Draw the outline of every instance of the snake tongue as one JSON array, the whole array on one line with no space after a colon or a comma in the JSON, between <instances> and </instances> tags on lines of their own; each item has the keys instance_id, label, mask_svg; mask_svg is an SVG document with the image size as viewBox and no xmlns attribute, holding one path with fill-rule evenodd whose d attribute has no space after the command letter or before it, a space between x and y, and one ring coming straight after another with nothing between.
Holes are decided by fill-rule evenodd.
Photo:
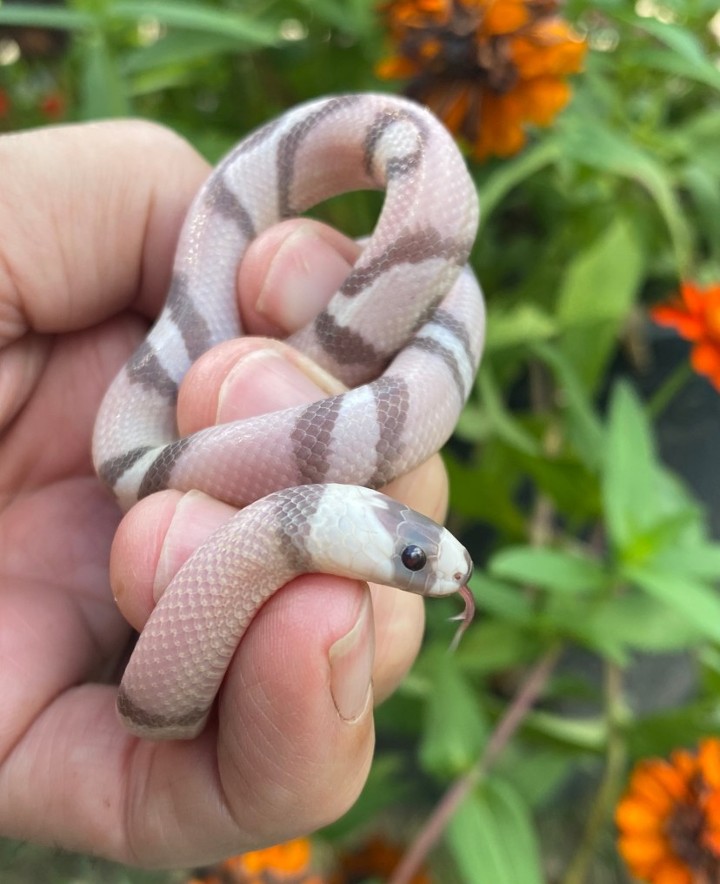
<instances>
[{"instance_id":1,"label":"snake tongue","mask_svg":"<svg viewBox=\"0 0 720 884\"><path fill-rule=\"evenodd\" d=\"M473 619L475 612L475 601L471 591L467 585L459 588L459 593L465 604L463 611L459 614L448 619L452 621L461 621L457 630L449 647L449 652L454 652L457 648L463 636Z\"/></svg>"}]
</instances>

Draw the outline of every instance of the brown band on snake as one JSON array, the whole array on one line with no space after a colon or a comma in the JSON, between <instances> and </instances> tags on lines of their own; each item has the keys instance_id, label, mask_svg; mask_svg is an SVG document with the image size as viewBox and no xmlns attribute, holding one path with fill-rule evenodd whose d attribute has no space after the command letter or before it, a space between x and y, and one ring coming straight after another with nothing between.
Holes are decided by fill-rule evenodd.
<instances>
[{"instance_id":1,"label":"brown band on snake","mask_svg":"<svg viewBox=\"0 0 720 884\"><path fill-rule=\"evenodd\" d=\"M97 472L99 476L107 486L111 488L115 486L119 478L143 456L151 450L151 446L147 446L138 447L112 458L107 459L97 467Z\"/></svg>"},{"instance_id":2,"label":"brown band on snake","mask_svg":"<svg viewBox=\"0 0 720 884\"><path fill-rule=\"evenodd\" d=\"M301 413L291 434L294 454L300 475L304 483L320 483L326 480L331 464L331 448L333 440L333 431L341 410L341 397L336 396L309 404Z\"/></svg>"},{"instance_id":3,"label":"brown band on snake","mask_svg":"<svg viewBox=\"0 0 720 884\"><path fill-rule=\"evenodd\" d=\"M309 114L302 120L296 124L280 139L277 150L277 170L278 210L280 218L288 218L298 213L292 205L290 191L293 183L296 179L296 166L295 161L297 153L302 143L309 135L315 127L328 117L349 106L358 102L360 95L347 95L331 99L323 104L319 109Z\"/></svg>"},{"instance_id":4,"label":"brown band on snake","mask_svg":"<svg viewBox=\"0 0 720 884\"><path fill-rule=\"evenodd\" d=\"M138 348L127 364L126 369L126 374L129 382L157 392L170 403L174 404L177 398L177 384L168 374L160 362L151 343L146 339Z\"/></svg>"},{"instance_id":5,"label":"brown band on snake","mask_svg":"<svg viewBox=\"0 0 720 884\"><path fill-rule=\"evenodd\" d=\"M170 727L191 727L201 721L208 713L208 707L190 711L178 716L168 716L149 711L135 704L128 696L121 685L118 691L116 702L119 713L126 719L132 721L139 726L154 730Z\"/></svg>"},{"instance_id":6,"label":"brown band on snake","mask_svg":"<svg viewBox=\"0 0 720 884\"><path fill-rule=\"evenodd\" d=\"M311 566L311 559L307 551L306 541L311 532L312 518L323 495L321 490L314 486L307 486L298 494L291 491L285 494L279 494L277 498L276 519L277 536L288 564L299 572L309 570ZM298 519L298 512L302 508L302 518Z\"/></svg>"},{"instance_id":7,"label":"brown band on snake","mask_svg":"<svg viewBox=\"0 0 720 884\"><path fill-rule=\"evenodd\" d=\"M340 325L329 312L323 311L316 319L314 325L315 334L325 353L333 358L339 365L376 364L382 360L382 354L377 351L374 346L364 339L362 335L348 327Z\"/></svg>"},{"instance_id":8,"label":"brown band on snake","mask_svg":"<svg viewBox=\"0 0 720 884\"><path fill-rule=\"evenodd\" d=\"M167 300L167 308L170 316L180 332L190 360L194 361L209 349L212 343L210 330L206 321L188 294L188 280L183 274L176 274L172 280Z\"/></svg>"},{"instance_id":9,"label":"brown band on snake","mask_svg":"<svg viewBox=\"0 0 720 884\"><path fill-rule=\"evenodd\" d=\"M183 437L168 444L163 448L145 473L138 490L138 500L151 494L168 488L169 478L176 464L183 452L191 443L191 437Z\"/></svg>"},{"instance_id":10,"label":"brown band on snake","mask_svg":"<svg viewBox=\"0 0 720 884\"><path fill-rule=\"evenodd\" d=\"M395 465L402 452L398 439L402 438L402 432L408 418L410 397L408 385L402 377L390 375L385 375L370 384L375 403L379 433L379 438L376 444L377 457L375 471L367 484L372 488L382 487L396 475Z\"/></svg>"},{"instance_id":11,"label":"brown band on snake","mask_svg":"<svg viewBox=\"0 0 720 884\"><path fill-rule=\"evenodd\" d=\"M257 236L255 225L249 212L237 196L229 187L223 177L216 177L208 189L207 202L211 211L215 211L223 217L234 222L247 240L252 240Z\"/></svg>"},{"instance_id":12,"label":"brown band on snake","mask_svg":"<svg viewBox=\"0 0 720 884\"><path fill-rule=\"evenodd\" d=\"M270 138L283 123L283 119L279 117L263 125L244 139L228 156L219 168L224 169L231 165L238 157L253 150L258 147Z\"/></svg>"},{"instance_id":13,"label":"brown band on snake","mask_svg":"<svg viewBox=\"0 0 720 884\"><path fill-rule=\"evenodd\" d=\"M469 364L473 364L474 358L473 349L467 329L463 323L454 316L447 310L438 307L429 319L429 322L444 329L454 336L460 344L467 359Z\"/></svg>"},{"instance_id":14,"label":"brown band on snake","mask_svg":"<svg viewBox=\"0 0 720 884\"><path fill-rule=\"evenodd\" d=\"M471 244L466 242L461 242L451 237L443 237L437 229L431 226L417 230L403 232L382 252L365 264L359 263L350 273L340 288L341 293L349 298L361 293L382 275L392 269L403 264L417 264L433 258L441 258L461 267L467 259Z\"/></svg>"},{"instance_id":15,"label":"brown band on snake","mask_svg":"<svg viewBox=\"0 0 720 884\"><path fill-rule=\"evenodd\" d=\"M418 134L418 148L411 153L401 156L392 157L387 161L383 177L387 181L400 175L406 174L418 166L424 155L428 132L424 122L416 115L404 110L387 110L380 113L375 121L369 128L363 146L363 164L368 177L372 178L380 184L384 183L374 169L375 163L375 150L380 139L389 127L400 121L409 121L414 125Z\"/></svg>"},{"instance_id":16,"label":"brown band on snake","mask_svg":"<svg viewBox=\"0 0 720 884\"><path fill-rule=\"evenodd\" d=\"M407 349L418 349L439 356L445 364L453 378L459 396L462 402L464 402L467 394L466 386L464 381L457 361L451 350L439 342L431 338L423 337L414 337L407 345Z\"/></svg>"}]
</instances>

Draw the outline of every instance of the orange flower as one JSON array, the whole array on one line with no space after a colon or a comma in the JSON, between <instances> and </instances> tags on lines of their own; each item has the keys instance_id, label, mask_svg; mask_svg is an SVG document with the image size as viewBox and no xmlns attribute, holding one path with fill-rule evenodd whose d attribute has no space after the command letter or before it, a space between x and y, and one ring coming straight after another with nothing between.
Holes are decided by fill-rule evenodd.
<instances>
[{"instance_id":1,"label":"orange flower","mask_svg":"<svg viewBox=\"0 0 720 884\"><path fill-rule=\"evenodd\" d=\"M681 286L681 301L673 304L655 306L651 311L651 316L657 323L674 327L682 337L692 342L691 363L697 373L707 376L718 391L720 391L720 283L703 288L691 282L684 282Z\"/></svg>"},{"instance_id":2,"label":"orange flower","mask_svg":"<svg viewBox=\"0 0 720 884\"><path fill-rule=\"evenodd\" d=\"M57 91L46 94L40 102L39 107L42 113L47 117L51 119L58 119L64 116L66 109L66 100L63 94Z\"/></svg>"},{"instance_id":3,"label":"orange flower","mask_svg":"<svg viewBox=\"0 0 720 884\"><path fill-rule=\"evenodd\" d=\"M312 856L312 844L307 838L301 838L261 850L238 855L207 869L197 870L186 884L352 884L369 878L381 880L387 880L398 864L402 856L402 849L380 837L370 839L355 851L343 853L338 857L337 871L328 878L310 872ZM411 884L431 884L431 879L426 870L420 869L412 879Z\"/></svg>"},{"instance_id":4,"label":"orange flower","mask_svg":"<svg viewBox=\"0 0 720 884\"><path fill-rule=\"evenodd\" d=\"M323 884L323 879L310 871L312 852L311 842L305 838L298 838L272 847L234 856L212 868L196 872L187 884Z\"/></svg>"},{"instance_id":5,"label":"orange flower","mask_svg":"<svg viewBox=\"0 0 720 884\"><path fill-rule=\"evenodd\" d=\"M616 821L619 831L618 848L633 876L650 884L712 884L720 879L720 739L706 739L695 754L682 749L673 753L670 760L652 759L640 762L633 771L628 791L616 807Z\"/></svg>"},{"instance_id":6,"label":"orange flower","mask_svg":"<svg viewBox=\"0 0 720 884\"><path fill-rule=\"evenodd\" d=\"M370 838L356 850L344 854L340 857L338 873L331 878L330 884L350 884L368 879L383 881L388 880L398 865L403 855L403 849L388 841L382 835ZM431 884L431 879L428 872L424 869L419 869L411 880L410 884Z\"/></svg>"},{"instance_id":7,"label":"orange flower","mask_svg":"<svg viewBox=\"0 0 720 884\"><path fill-rule=\"evenodd\" d=\"M376 73L383 78L408 78L406 92L409 96L429 105L453 132L466 141L477 160L493 155L508 156L520 150L526 141L526 124L548 125L570 98L570 90L564 78L580 69L587 46L565 21L555 15L560 0L387 0L379 8L397 53L379 63Z\"/></svg>"}]
</instances>

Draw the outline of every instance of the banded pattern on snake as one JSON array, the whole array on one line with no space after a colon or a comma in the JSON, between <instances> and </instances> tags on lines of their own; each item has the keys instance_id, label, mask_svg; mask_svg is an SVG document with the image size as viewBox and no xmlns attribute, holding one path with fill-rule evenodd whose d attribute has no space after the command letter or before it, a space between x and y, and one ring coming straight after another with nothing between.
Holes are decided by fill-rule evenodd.
<instances>
[{"instance_id":1,"label":"banded pattern on snake","mask_svg":"<svg viewBox=\"0 0 720 884\"><path fill-rule=\"evenodd\" d=\"M466 585L472 567L468 553L445 529L373 490L425 460L447 440L474 381L484 334L484 307L476 280L466 265L479 218L475 189L450 135L428 111L406 100L390 95L356 94L322 99L297 107L247 137L219 164L193 202L181 234L166 306L148 336L108 390L97 419L92 451L98 473L126 510L141 497L166 488L197 489L243 509L192 555L163 594L141 635L121 682L117 706L124 722L135 734L153 738L190 738L201 731L232 654L258 608L277 589L298 573L322 572L374 581L432 597L456 592ZM310 404L215 427L178 439L174 410L178 387L191 364L210 347L242 333L235 298L236 269L248 244L259 232L338 193L357 188L386 189L382 213L355 266L324 312L288 341L354 389Z\"/></svg>"}]
</instances>

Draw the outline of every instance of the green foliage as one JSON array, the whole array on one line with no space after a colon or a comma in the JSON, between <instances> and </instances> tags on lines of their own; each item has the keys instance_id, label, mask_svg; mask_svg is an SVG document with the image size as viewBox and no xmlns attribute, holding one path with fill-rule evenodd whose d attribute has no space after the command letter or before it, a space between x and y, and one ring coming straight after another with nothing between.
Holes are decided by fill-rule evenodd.
<instances>
[{"instance_id":1,"label":"green foliage","mask_svg":"<svg viewBox=\"0 0 720 884\"><path fill-rule=\"evenodd\" d=\"M539 850L527 806L509 784L497 779L491 779L466 799L454 816L448 828L448 843L464 880L476 880L480 869L488 881L519 882L526 884L538 884L542 881L539 862Z\"/></svg>"},{"instance_id":2,"label":"green foliage","mask_svg":"<svg viewBox=\"0 0 720 884\"><path fill-rule=\"evenodd\" d=\"M716 2L670 0L634 5L624 0L570 0L564 13L586 33L591 46L584 73L575 78L573 102L550 128L533 132L527 149L515 157L472 167L484 212L473 261L489 298L486 359L446 460L452 488L451 527L471 545L478 567L471 584L480 613L454 657L444 652L452 633L441 617L455 608L440 601L428 604L429 636L415 670L378 715L378 758L366 792L349 816L325 833L333 843L406 811L427 816L446 785L467 774L474 784L447 828L439 858L452 866L442 881L524 884L563 879L593 802L606 829L586 832L585 845L611 831L612 804L562 791L610 765L611 743L619 739L631 758L667 751L720 731L716 697L720 688L720 545L711 539L705 511L659 456L653 412L617 369L622 356L647 351L646 304L670 296L682 278L718 279L720 272L720 85L717 38L708 27ZM159 120L183 133L213 161L248 129L294 103L332 90L389 89L372 74L384 43L370 0L240 0L140 2L125 0L72 0L66 6L0 3L0 27L9 39L17 26L54 30L54 49L0 66L0 93L11 102L0 123L6 129L38 125L52 116L43 99L59 94L69 121L132 114ZM628 686L639 654L685 662L694 674L692 691L668 708L632 697ZM495 727L537 661L561 646L562 665L491 766L481 761ZM377 201L361 196L327 205L324 215L353 235L370 228ZM552 816L574 819L562 843L539 843L536 825ZM592 850L584 858L586 872L593 863Z\"/></svg>"}]
</instances>

